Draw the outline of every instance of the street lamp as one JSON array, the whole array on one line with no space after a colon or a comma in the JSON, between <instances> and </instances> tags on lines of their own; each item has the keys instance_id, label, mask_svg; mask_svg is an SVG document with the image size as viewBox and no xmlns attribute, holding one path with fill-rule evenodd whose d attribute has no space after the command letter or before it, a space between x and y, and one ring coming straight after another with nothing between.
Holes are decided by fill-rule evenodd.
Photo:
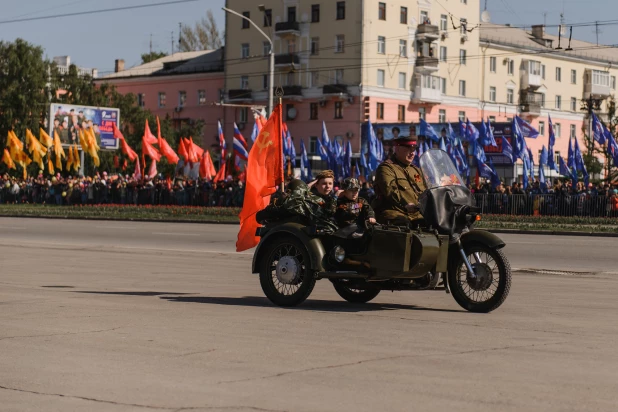
<instances>
[{"instance_id":1,"label":"street lamp","mask_svg":"<svg viewBox=\"0 0 618 412\"><path fill-rule=\"evenodd\" d=\"M233 10L223 7L222 9L227 12L235 15L247 21L261 33L268 41L270 45L269 62L269 77L268 100L268 115L272 114L273 108L273 99L274 69L274 56L275 58L274 49L274 45L270 37L263 32L251 19ZM264 5L259 5L262 7L259 7L260 11L264 11Z\"/></svg>"}]
</instances>

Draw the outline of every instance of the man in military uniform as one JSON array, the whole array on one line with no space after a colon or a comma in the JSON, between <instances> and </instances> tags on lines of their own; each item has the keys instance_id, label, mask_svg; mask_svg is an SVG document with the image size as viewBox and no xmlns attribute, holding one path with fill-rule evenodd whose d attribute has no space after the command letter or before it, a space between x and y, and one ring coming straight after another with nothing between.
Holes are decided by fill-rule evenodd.
<instances>
[{"instance_id":1,"label":"man in military uniform","mask_svg":"<svg viewBox=\"0 0 618 412\"><path fill-rule=\"evenodd\" d=\"M377 168L374 186L376 197L373 206L376 213L377 222L398 225L414 225L423 221L418 206L418 197L426 188L422 171L411 164L415 155L418 141L416 135L397 138L394 142L395 153Z\"/></svg>"}]
</instances>

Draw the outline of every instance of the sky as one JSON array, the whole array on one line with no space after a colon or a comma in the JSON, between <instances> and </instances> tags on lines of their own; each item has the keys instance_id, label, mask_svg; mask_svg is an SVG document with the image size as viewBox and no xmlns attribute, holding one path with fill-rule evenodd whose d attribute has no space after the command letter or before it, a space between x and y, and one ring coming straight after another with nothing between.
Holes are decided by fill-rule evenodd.
<instances>
[{"instance_id":1,"label":"sky","mask_svg":"<svg viewBox=\"0 0 618 412\"><path fill-rule=\"evenodd\" d=\"M226 0L199 0L178 4L103 13L92 13L83 15L10 23L5 21L33 17L43 17L67 13L88 12L98 10L164 2L168 0L0 0L0 6L3 12L0 22L0 41L13 41L17 38L22 38L32 43L43 47L48 58L66 55L71 56L71 62L83 67L96 68L102 73L113 71L115 59L124 59L127 68L140 64L140 55L149 51L151 37L154 51L171 52L172 31L176 43L178 39L179 23L192 25L206 14L206 10L212 9L220 28L224 29L224 13L221 9ZM564 10L566 23L575 23L618 19L618 0L487 0L487 9L491 15L491 22L500 24L527 25L546 23L552 25L560 23L560 13ZM598 38L601 44L618 44L618 23L604 26ZM593 42L597 42L594 27L575 27L572 38ZM433 0L448 7L448 0ZM550 28L548 32L556 34L556 29ZM481 8L485 5L485 0L481 0Z\"/></svg>"}]
</instances>

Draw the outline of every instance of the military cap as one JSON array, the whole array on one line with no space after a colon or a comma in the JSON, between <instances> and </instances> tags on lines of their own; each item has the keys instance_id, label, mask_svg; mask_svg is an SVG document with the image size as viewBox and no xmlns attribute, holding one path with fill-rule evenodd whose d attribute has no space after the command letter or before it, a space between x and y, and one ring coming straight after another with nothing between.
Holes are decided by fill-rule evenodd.
<instances>
[{"instance_id":1,"label":"military cap","mask_svg":"<svg viewBox=\"0 0 618 412\"><path fill-rule=\"evenodd\" d=\"M292 191L299 189L303 189L307 190L307 184L303 181L299 179L293 179L287 184L286 188L287 190Z\"/></svg>"},{"instance_id":2,"label":"military cap","mask_svg":"<svg viewBox=\"0 0 618 412\"><path fill-rule=\"evenodd\" d=\"M397 146L415 146L419 143L416 136L402 136L395 139L393 141L394 145Z\"/></svg>"},{"instance_id":3,"label":"military cap","mask_svg":"<svg viewBox=\"0 0 618 412\"><path fill-rule=\"evenodd\" d=\"M360 185L357 179L349 177L343 181L342 189L345 190L358 190L360 189Z\"/></svg>"}]
</instances>

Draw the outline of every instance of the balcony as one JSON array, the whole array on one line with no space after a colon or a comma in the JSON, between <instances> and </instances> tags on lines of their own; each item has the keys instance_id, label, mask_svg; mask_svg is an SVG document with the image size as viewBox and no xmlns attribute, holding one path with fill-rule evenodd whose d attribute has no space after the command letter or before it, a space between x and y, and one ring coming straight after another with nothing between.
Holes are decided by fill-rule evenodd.
<instances>
[{"instance_id":1,"label":"balcony","mask_svg":"<svg viewBox=\"0 0 618 412\"><path fill-rule=\"evenodd\" d=\"M585 73L584 82L584 97L587 98L592 96L594 98L605 98L609 96L611 92L610 83L610 77L609 73L604 71L598 70L586 69Z\"/></svg>"},{"instance_id":2,"label":"balcony","mask_svg":"<svg viewBox=\"0 0 618 412\"><path fill-rule=\"evenodd\" d=\"M425 56L421 56L416 58L416 69L424 71L437 71L438 69L439 62L438 58Z\"/></svg>"},{"instance_id":3,"label":"balcony","mask_svg":"<svg viewBox=\"0 0 618 412\"><path fill-rule=\"evenodd\" d=\"M440 36L439 27L434 25L428 24L419 24L417 30L416 36L418 40L424 41L431 42L438 40Z\"/></svg>"},{"instance_id":4,"label":"balcony","mask_svg":"<svg viewBox=\"0 0 618 412\"><path fill-rule=\"evenodd\" d=\"M543 106L542 102L543 96L539 93L530 92L526 93L521 94L520 104L522 115L527 116L540 116L542 106Z\"/></svg>"},{"instance_id":5,"label":"balcony","mask_svg":"<svg viewBox=\"0 0 618 412\"><path fill-rule=\"evenodd\" d=\"M536 61L528 60L524 60L523 65L524 69L521 78L521 88L534 90L542 85L541 68L540 62Z\"/></svg>"},{"instance_id":6,"label":"balcony","mask_svg":"<svg viewBox=\"0 0 618 412\"><path fill-rule=\"evenodd\" d=\"M441 81L440 77L429 75L417 75L414 79L414 84L411 99L412 103L419 104L427 103L432 104L438 104L442 102Z\"/></svg>"},{"instance_id":7,"label":"balcony","mask_svg":"<svg viewBox=\"0 0 618 412\"><path fill-rule=\"evenodd\" d=\"M331 84L327 85L323 85L323 95L328 96L336 96L343 95L341 94L347 95L348 92L347 85L341 84Z\"/></svg>"},{"instance_id":8,"label":"balcony","mask_svg":"<svg viewBox=\"0 0 618 412\"><path fill-rule=\"evenodd\" d=\"M243 101L252 100L252 90L248 89L232 89L228 91L228 97L229 101Z\"/></svg>"},{"instance_id":9,"label":"balcony","mask_svg":"<svg viewBox=\"0 0 618 412\"><path fill-rule=\"evenodd\" d=\"M298 22L294 21L295 22L284 22L276 23L275 28L275 33L280 36L284 37L295 36L300 36L300 28Z\"/></svg>"},{"instance_id":10,"label":"balcony","mask_svg":"<svg viewBox=\"0 0 618 412\"><path fill-rule=\"evenodd\" d=\"M300 64L300 60L298 55L290 53L288 54L283 54L275 55L275 66L280 68L284 67L289 68L296 68L296 66Z\"/></svg>"},{"instance_id":11,"label":"balcony","mask_svg":"<svg viewBox=\"0 0 618 412\"><path fill-rule=\"evenodd\" d=\"M302 97L302 87L299 85L286 85L288 86L283 86L283 89L284 97Z\"/></svg>"}]
</instances>

